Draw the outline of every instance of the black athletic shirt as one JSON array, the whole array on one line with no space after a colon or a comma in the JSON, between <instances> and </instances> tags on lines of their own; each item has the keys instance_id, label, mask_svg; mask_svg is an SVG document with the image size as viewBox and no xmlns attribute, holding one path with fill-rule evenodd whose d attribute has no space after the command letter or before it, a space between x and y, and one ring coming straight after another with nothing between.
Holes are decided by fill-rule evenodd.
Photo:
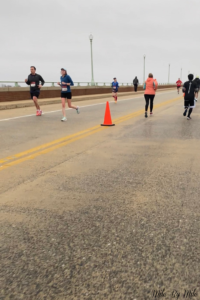
<instances>
[{"instance_id":1,"label":"black athletic shirt","mask_svg":"<svg viewBox=\"0 0 200 300\"><path fill-rule=\"evenodd\" d=\"M41 75L35 73L35 75L30 74L28 77L28 81L25 83L28 85L30 85L30 90L31 92L38 91L39 93L40 89L38 87L38 86L40 83L41 81L41 85L44 85L45 82Z\"/></svg>"},{"instance_id":2,"label":"black athletic shirt","mask_svg":"<svg viewBox=\"0 0 200 300\"><path fill-rule=\"evenodd\" d=\"M198 92L198 88L197 84L193 81L188 81L184 83L183 87L183 91L185 94L185 100L194 100L194 96L195 92Z\"/></svg>"}]
</instances>

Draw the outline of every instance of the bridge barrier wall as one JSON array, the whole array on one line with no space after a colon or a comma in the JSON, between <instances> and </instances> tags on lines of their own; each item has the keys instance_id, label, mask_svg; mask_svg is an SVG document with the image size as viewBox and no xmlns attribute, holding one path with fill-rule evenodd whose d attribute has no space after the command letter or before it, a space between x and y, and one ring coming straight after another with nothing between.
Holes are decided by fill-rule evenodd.
<instances>
[{"instance_id":1,"label":"bridge barrier wall","mask_svg":"<svg viewBox=\"0 0 200 300\"><path fill-rule=\"evenodd\" d=\"M4 88L0 88L0 102L8 102L13 101L26 100L30 98L30 96L29 87L21 88L23 87L2 87ZM93 86L91 87L71 87L73 96L95 95L100 94L107 94L112 92L111 87L103 87ZM61 93L60 87L45 87L45 86L41 89L40 98L40 99L61 97L60 96L60 91ZM132 86L121 86L119 90L119 92L134 92L134 87ZM174 85L160 85L159 84L158 89L163 89L172 88L176 86ZM142 86L138 86L138 91L142 91Z\"/></svg>"}]
</instances>

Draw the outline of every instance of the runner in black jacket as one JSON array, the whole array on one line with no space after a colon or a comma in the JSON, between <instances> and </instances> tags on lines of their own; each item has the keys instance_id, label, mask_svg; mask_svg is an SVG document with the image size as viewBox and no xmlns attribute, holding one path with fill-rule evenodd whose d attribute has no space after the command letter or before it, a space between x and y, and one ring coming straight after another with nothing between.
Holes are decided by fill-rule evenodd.
<instances>
[{"instance_id":1,"label":"runner in black jacket","mask_svg":"<svg viewBox=\"0 0 200 300\"><path fill-rule=\"evenodd\" d=\"M29 85L30 85L30 92L31 98L34 102L37 111L36 112L37 117L42 115L42 110L41 112L40 107L38 103L38 99L40 94L40 90L42 86L43 86L45 82L41 75L37 74L36 73L36 68L33 66L32 65L30 69L31 73L28 77L28 79L25 79L26 84Z\"/></svg>"},{"instance_id":2,"label":"runner in black jacket","mask_svg":"<svg viewBox=\"0 0 200 300\"><path fill-rule=\"evenodd\" d=\"M199 90L200 88L200 80L198 76L194 79L194 81L196 84Z\"/></svg>"},{"instance_id":3,"label":"runner in black jacket","mask_svg":"<svg viewBox=\"0 0 200 300\"><path fill-rule=\"evenodd\" d=\"M183 114L183 116L186 116L188 108L189 108L187 119L189 120L192 118L190 117L194 107L197 100L195 97L195 94L198 93L198 88L197 84L193 81L193 74L189 74L188 77L189 81L185 82L183 86L183 93L185 93L184 100L184 104L185 110Z\"/></svg>"},{"instance_id":4,"label":"runner in black jacket","mask_svg":"<svg viewBox=\"0 0 200 300\"><path fill-rule=\"evenodd\" d=\"M139 86L139 81L137 77L138 76L136 76L133 81L134 88L135 92L137 92L138 84Z\"/></svg>"}]
</instances>

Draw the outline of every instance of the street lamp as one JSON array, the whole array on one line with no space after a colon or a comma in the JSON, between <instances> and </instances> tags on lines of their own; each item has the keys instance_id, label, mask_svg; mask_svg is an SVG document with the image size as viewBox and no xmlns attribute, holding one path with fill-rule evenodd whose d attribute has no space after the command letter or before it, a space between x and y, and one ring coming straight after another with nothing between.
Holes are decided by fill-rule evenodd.
<instances>
[{"instance_id":1,"label":"street lamp","mask_svg":"<svg viewBox=\"0 0 200 300\"><path fill-rule=\"evenodd\" d=\"M93 66L93 55L92 46L93 36L91 33L89 37L90 41L91 53L91 85L95 85L94 79Z\"/></svg>"},{"instance_id":2,"label":"street lamp","mask_svg":"<svg viewBox=\"0 0 200 300\"><path fill-rule=\"evenodd\" d=\"M182 67L181 70L181 75L180 79L182 80Z\"/></svg>"},{"instance_id":3,"label":"street lamp","mask_svg":"<svg viewBox=\"0 0 200 300\"><path fill-rule=\"evenodd\" d=\"M169 63L168 76L168 83L169 85L170 77L170 65Z\"/></svg>"},{"instance_id":4,"label":"street lamp","mask_svg":"<svg viewBox=\"0 0 200 300\"><path fill-rule=\"evenodd\" d=\"M145 83L145 60L146 56L144 54L144 64L143 68L144 66L143 73L143 83Z\"/></svg>"}]
</instances>

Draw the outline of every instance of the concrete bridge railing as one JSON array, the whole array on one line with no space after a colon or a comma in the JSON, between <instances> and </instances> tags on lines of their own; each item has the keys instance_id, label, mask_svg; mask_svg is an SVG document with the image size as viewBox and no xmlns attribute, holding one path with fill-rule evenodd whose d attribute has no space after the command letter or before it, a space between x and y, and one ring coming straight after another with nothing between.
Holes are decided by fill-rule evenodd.
<instances>
[{"instance_id":1,"label":"concrete bridge railing","mask_svg":"<svg viewBox=\"0 0 200 300\"><path fill-rule=\"evenodd\" d=\"M91 82L74 82L75 86L111 86L111 82L96 82L92 84ZM0 88L3 87L5 87L9 85L11 87L21 87L20 84L23 84L24 87L26 85L24 81L0 81ZM52 81L49 81L45 82L45 85L52 86L52 87L57 86L57 82ZM119 85L122 86L133 86L133 83L123 83L119 82ZM159 83L159 85L167 85L167 83ZM139 84L139 86L142 86L144 84ZM168 84L171 85L171 84L172 83Z\"/></svg>"},{"instance_id":2,"label":"concrete bridge railing","mask_svg":"<svg viewBox=\"0 0 200 300\"><path fill-rule=\"evenodd\" d=\"M0 88L0 102L9 102L13 101L26 100L30 99L30 90L29 86L23 87L7 87L9 86ZM106 94L111 94L112 90L110 84L108 85L110 86L75 86L71 87L73 96L82 96ZM45 85L46 86L42 87L40 95L40 99L43 98L58 98L59 100L60 96L61 90L59 86L49 86L49 87ZM129 84L130 85L121 85L119 90L119 94L126 93L135 93L134 90L133 85ZM175 88L175 85L165 85L159 84L157 89L164 89ZM143 87L141 84L138 88L138 91L143 93Z\"/></svg>"}]
</instances>

